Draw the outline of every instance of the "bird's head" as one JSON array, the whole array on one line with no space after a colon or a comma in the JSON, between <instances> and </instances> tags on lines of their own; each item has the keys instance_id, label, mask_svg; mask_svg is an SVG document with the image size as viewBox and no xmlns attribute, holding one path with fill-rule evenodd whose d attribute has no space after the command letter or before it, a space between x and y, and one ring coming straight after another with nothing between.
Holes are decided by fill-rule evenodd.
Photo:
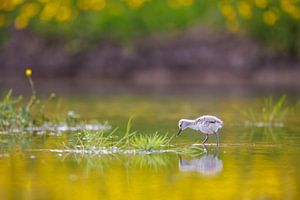
<instances>
[{"instance_id":1,"label":"bird's head","mask_svg":"<svg viewBox=\"0 0 300 200\"><path fill-rule=\"evenodd\" d=\"M179 131L176 135L177 136L179 136L182 131L188 127L190 123L189 120L183 119L181 119L181 121L180 119L178 123Z\"/></svg>"}]
</instances>

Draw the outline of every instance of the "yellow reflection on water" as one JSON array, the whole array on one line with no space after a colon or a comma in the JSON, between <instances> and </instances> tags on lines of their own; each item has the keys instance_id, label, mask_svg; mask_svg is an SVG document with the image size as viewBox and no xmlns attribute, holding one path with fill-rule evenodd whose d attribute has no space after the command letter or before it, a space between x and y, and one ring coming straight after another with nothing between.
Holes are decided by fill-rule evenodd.
<instances>
[{"instance_id":1,"label":"yellow reflection on water","mask_svg":"<svg viewBox=\"0 0 300 200\"><path fill-rule=\"evenodd\" d=\"M178 156L174 154L150 155L126 155L99 157L77 157L52 153L41 152L37 153L27 152L23 153L19 152L8 154L1 154L0 163L0 199L112 199L116 200L121 199L220 199L297 199L299 192L297 188L299 184L297 170L294 165L297 161L296 154L279 152L272 147L256 148L227 147L220 149L220 155L213 150L196 158L191 158L184 156ZM153 156L153 159L158 160L156 156L162 156L162 159L151 167L139 164L144 156ZM163 159L167 160L164 164Z\"/></svg>"}]
</instances>

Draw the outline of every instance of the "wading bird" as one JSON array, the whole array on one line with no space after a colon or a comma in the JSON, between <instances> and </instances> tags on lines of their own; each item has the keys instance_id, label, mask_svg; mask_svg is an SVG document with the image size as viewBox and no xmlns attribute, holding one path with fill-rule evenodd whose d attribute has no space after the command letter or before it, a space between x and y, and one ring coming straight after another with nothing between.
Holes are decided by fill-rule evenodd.
<instances>
[{"instance_id":1,"label":"wading bird","mask_svg":"<svg viewBox=\"0 0 300 200\"><path fill-rule=\"evenodd\" d=\"M208 140L209 136L209 134L215 134L216 138L216 142L218 146L218 129L221 128L222 128L223 124L222 120L214 116L209 115L205 115L193 120L185 119L181 119L178 124L179 128L179 132L177 134L178 137L182 131L187 128L190 128L195 130L200 131L205 134L206 134L206 138L203 140L202 144L203 144Z\"/></svg>"}]
</instances>

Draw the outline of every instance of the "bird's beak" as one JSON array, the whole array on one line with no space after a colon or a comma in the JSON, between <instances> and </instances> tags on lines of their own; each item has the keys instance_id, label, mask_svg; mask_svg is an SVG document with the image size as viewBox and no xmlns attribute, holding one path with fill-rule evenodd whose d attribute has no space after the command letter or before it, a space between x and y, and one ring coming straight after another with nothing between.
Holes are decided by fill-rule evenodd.
<instances>
[{"instance_id":1,"label":"bird's beak","mask_svg":"<svg viewBox=\"0 0 300 200\"><path fill-rule=\"evenodd\" d=\"M182 131L182 129L179 129L178 134L177 132L176 137L178 137Z\"/></svg>"}]
</instances>

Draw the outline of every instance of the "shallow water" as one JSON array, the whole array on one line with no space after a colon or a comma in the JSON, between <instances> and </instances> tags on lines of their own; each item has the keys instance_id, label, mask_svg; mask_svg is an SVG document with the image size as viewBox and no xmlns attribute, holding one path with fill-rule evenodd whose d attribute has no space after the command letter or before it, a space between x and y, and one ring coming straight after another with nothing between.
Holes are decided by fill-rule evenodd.
<instances>
[{"instance_id":1,"label":"shallow water","mask_svg":"<svg viewBox=\"0 0 300 200\"><path fill-rule=\"evenodd\" d=\"M57 130L53 129L45 133L27 132L21 135L7 134L1 134L0 173L0 199L200 199L300 199L300 128L299 124L300 110L295 100L289 100L288 105L294 107L281 126L269 127L258 127L247 124L245 120L237 110L246 107L259 107L263 97L243 98L239 97L231 98L224 98L166 97L122 97L64 98L60 104L65 105L59 108L59 112L66 112L71 109L81 113L81 117L89 123L96 119L98 123L103 124L107 121L112 127L120 127L119 133L124 132L128 118L134 114L133 129L142 134L150 134L156 132L174 134L177 130L177 121L181 118L195 118L202 114L213 114L223 119L225 126L220 131L220 147L213 145L215 138L211 136L206 149L195 154L181 154L170 152L148 154L144 153L83 154L79 152L64 151L64 145L73 140L74 132ZM204 136L190 130L185 130L180 137L174 139L171 143L182 146L188 146L203 140ZM54 102L47 112L54 114L58 112Z\"/></svg>"}]
</instances>

